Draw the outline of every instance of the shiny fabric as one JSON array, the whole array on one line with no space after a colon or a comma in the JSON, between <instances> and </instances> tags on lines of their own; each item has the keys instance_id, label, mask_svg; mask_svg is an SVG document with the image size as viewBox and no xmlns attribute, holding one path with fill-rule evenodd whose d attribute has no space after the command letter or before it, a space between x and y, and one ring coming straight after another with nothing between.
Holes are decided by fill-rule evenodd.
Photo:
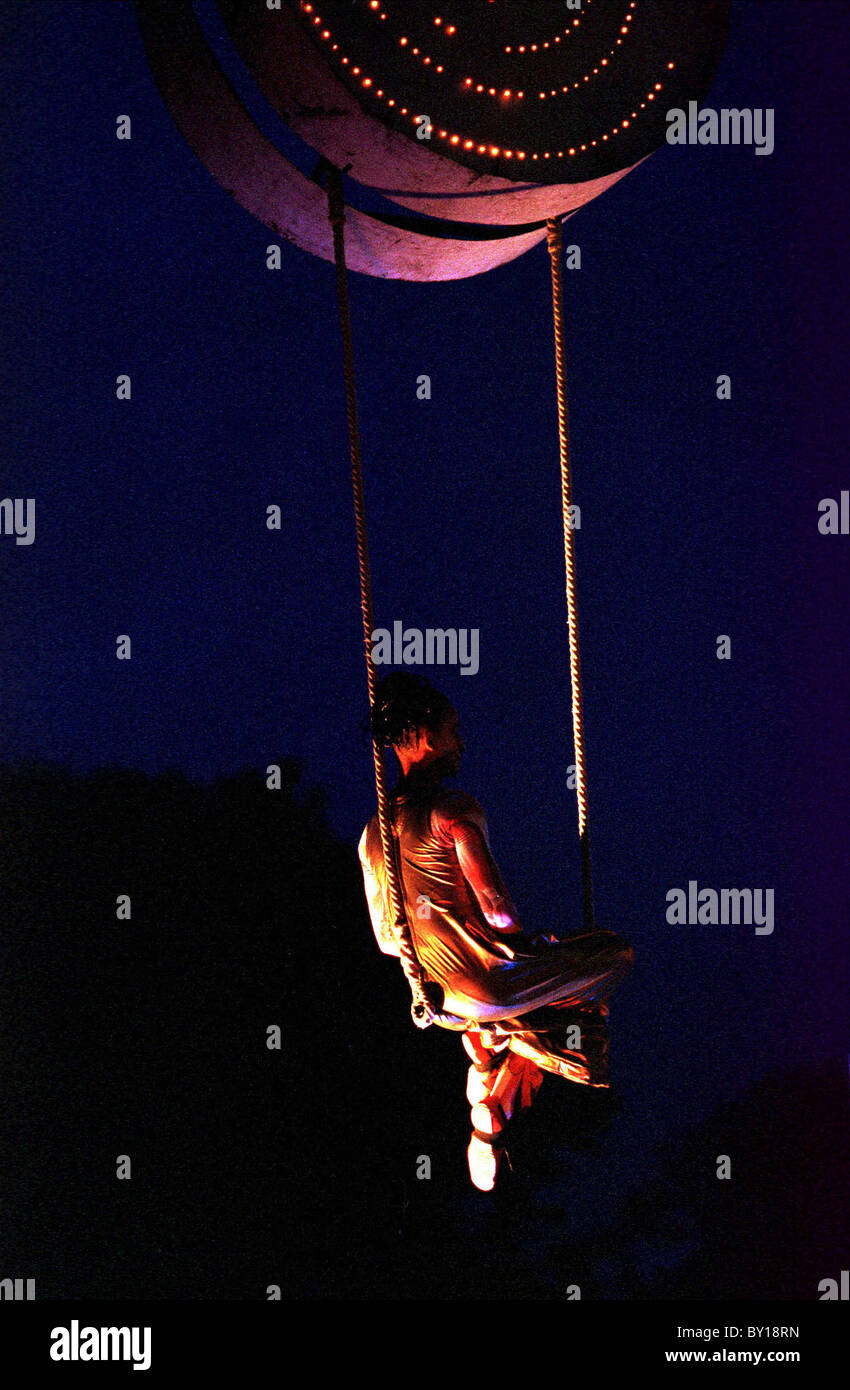
<instances>
[{"instance_id":1,"label":"shiny fabric","mask_svg":"<svg viewBox=\"0 0 850 1390\"><path fill-rule=\"evenodd\" d=\"M469 796L434 785L397 791L391 801L391 814L405 908L415 949L426 979L442 987L445 1010L479 1025L509 1020L516 1031L525 1015L549 1005L580 1007L601 1005L631 967L633 948L611 931L579 933L558 944L536 944L525 937L490 851L486 820L480 804ZM366 826L358 847L373 930L382 952L398 954L390 927L389 907L377 815ZM563 1033L565 1017L549 1010L533 1018L542 1047L544 1029ZM549 1050L567 1056L553 1034Z\"/></svg>"}]
</instances>

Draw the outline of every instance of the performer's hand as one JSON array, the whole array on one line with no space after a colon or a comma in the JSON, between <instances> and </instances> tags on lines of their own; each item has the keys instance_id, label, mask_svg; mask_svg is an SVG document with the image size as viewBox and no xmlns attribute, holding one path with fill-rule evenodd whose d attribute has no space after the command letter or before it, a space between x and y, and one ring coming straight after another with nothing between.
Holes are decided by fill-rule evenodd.
<instances>
[{"instance_id":1,"label":"performer's hand","mask_svg":"<svg viewBox=\"0 0 850 1390\"><path fill-rule=\"evenodd\" d=\"M437 997L438 991L434 986L426 983L414 988L411 1009L412 1020L417 1028L424 1029L431 1025L440 1008L440 1003Z\"/></svg>"},{"instance_id":2,"label":"performer's hand","mask_svg":"<svg viewBox=\"0 0 850 1390\"><path fill-rule=\"evenodd\" d=\"M414 1000L411 1006L411 1015L415 1026L421 1029L425 1029L431 1025L435 1016L435 1012L427 1002L422 1000Z\"/></svg>"}]
</instances>

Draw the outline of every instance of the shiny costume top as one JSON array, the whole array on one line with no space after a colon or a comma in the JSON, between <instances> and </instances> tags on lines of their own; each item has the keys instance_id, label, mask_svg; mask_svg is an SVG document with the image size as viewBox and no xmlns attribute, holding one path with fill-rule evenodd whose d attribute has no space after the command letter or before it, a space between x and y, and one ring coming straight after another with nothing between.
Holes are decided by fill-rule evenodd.
<instances>
[{"instance_id":1,"label":"shiny costume top","mask_svg":"<svg viewBox=\"0 0 850 1390\"><path fill-rule=\"evenodd\" d=\"M580 1005L603 999L631 966L633 950L612 932L596 931L573 936L558 944L535 945L523 935L491 854L484 811L473 797L432 784L413 786L401 783L391 800L391 822L398 855L400 884L415 951L426 978L443 987L445 1010L478 1022L515 1018L547 1004ZM378 822L375 815L364 831L358 847L371 919L377 942L384 953L398 955L393 935Z\"/></svg>"}]
</instances>

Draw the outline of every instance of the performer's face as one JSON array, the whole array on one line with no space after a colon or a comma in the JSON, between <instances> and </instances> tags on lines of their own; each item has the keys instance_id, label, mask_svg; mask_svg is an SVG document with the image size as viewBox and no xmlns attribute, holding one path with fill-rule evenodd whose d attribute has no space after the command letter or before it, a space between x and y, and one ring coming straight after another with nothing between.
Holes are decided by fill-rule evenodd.
<instances>
[{"instance_id":1,"label":"performer's face","mask_svg":"<svg viewBox=\"0 0 850 1390\"><path fill-rule=\"evenodd\" d=\"M428 734L428 742L434 756L434 761L439 761L444 776L453 776L458 772L465 745L460 733L458 713L452 708L447 713L437 730Z\"/></svg>"}]
</instances>

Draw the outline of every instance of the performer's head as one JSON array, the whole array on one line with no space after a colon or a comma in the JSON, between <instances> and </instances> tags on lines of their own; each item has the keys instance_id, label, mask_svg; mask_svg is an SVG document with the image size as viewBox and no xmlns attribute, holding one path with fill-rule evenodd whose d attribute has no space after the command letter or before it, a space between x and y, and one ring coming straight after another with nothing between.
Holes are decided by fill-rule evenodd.
<instances>
[{"instance_id":1,"label":"performer's head","mask_svg":"<svg viewBox=\"0 0 850 1390\"><path fill-rule=\"evenodd\" d=\"M372 732L379 746L392 746L406 775L412 770L428 770L436 775L447 776L457 774L465 745L460 735L457 712L447 697L433 687L425 677L406 671L396 671L385 676L378 685L371 717Z\"/></svg>"}]
</instances>

